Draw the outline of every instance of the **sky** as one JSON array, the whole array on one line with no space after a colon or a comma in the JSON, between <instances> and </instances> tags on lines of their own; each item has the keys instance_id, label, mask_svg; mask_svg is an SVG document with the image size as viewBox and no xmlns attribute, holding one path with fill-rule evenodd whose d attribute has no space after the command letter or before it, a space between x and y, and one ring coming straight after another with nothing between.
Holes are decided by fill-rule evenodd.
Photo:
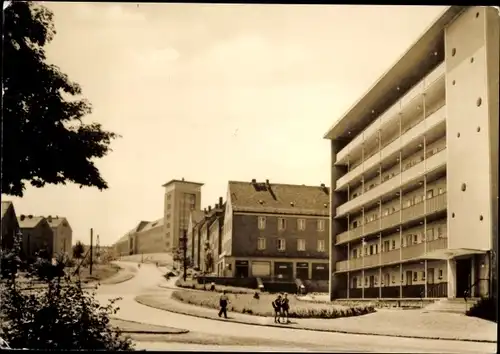
<instances>
[{"instance_id":1,"label":"sky","mask_svg":"<svg viewBox=\"0 0 500 354\"><path fill-rule=\"evenodd\" d=\"M322 137L334 122L398 59L445 8L437 6L288 5L83 3L42 2L53 11L57 35L46 48L47 59L82 86L83 94L92 104L94 112L83 119L85 123L97 122L123 136L111 144L112 152L96 163L110 188L104 191L73 185L48 185L41 189L28 186L22 199L4 195L2 200L13 200L17 214L66 216L73 230L73 244L78 240L89 243L91 227L99 235L101 245L110 245L142 220L154 220L163 217L164 190L161 185L170 180L183 178L202 183L202 208L217 202L219 196L225 197L228 180L269 180L274 183L318 185L329 182L329 142Z\"/></svg>"}]
</instances>

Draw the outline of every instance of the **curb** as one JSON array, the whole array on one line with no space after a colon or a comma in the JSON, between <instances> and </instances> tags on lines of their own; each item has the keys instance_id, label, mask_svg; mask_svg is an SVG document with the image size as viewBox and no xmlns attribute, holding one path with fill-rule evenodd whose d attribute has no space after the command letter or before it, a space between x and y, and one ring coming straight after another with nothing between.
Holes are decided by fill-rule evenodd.
<instances>
[{"instance_id":1,"label":"curb","mask_svg":"<svg viewBox=\"0 0 500 354\"><path fill-rule=\"evenodd\" d=\"M184 315L218 321L230 322L242 324L269 327L280 328L292 330L302 330L320 332L325 332L358 335L363 335L404 338L416 339L439 340L469 342L482 343L497 344L497 341L490 340L472 339L446 338L446 337L417 336L394 334L389 334L349 331L326 329L316 329L307 327L293 326L284 326L272 324L254 323L244 321L236 319L226 319L216 318L205 315L193 314L186 311L179 310L165 309L155 307L143 302L138 301L135 296L134 300L138 303L155 309L174 313Z\"/></svg>"},{"instance_id":2,"label":"curb","mask_svg":"<svg viewBox=\"0 0 500 354\"><path fill-rule=\"evenodd\" d=\"M149 334L170 334L174 335L179 334L185 334L190 332L190 331L186 329L182 329L166 327L170 329L171 330L160 330L156 331L150 330L121 330L120 327L115 325L114 327L118 328L122 333L126 333ZM151 326L151 324L135 321L122 319L117 317L111 317L111 323L114 319L116 321L120 321L134 324ZM156 327L164 327L164 326L153 325Z\"/></svg>"},{"instance_id":3,"label":"curb","mask_svg":"<svg viewBox=\"0 0 500 354\"><path fill-rule=\"evenodd\" d=\"M107 282L107 280L105 280L99 283L101 285L114 285L123 283L130 280L135 277L135 274L131 273L130 274L122 280L117 281L113 282Z\"/></svg>"}]
</instances>

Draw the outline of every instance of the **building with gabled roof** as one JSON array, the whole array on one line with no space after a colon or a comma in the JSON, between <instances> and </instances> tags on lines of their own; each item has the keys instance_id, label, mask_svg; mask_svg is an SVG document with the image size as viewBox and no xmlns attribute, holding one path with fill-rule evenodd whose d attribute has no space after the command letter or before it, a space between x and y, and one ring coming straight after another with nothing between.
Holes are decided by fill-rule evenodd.
<instances>
[{"instance_id":1,"label":"building with gabled roof","mask_svg":"<svg viewBox=\"0 0 500 354\"><path fill-rule=\"evenodd\" d=\"M194 267L199 268L199 262L198 251L199 247L198 243L199 237L199 225L204 219L204 212L197 210L192 210L190 214L188 226L187 237L187 254L189 258L190 264Z\"/></svg>"},{"instance_id":2,"label":"building with gabled roof","mask_svg":"<svg viewBox=\"0 0 500 354\"><path fill-rule=\"evenodd\" d=\"M313 279L328 280L328 248L329 188L323 184L316 186L297 185L272 183L268 180L259 183L255 179L247 182L229 181L221 241L221 251L216 260L219 275L238 277L250 277L275 278L293 281L298 278L302 280Z\"/></svg>"},{"instance_id":3,"label":"building with gabled roof","mask_svg":"<svg viewBox=\"0 0 500 354\"><path fill-rule=\"evenodd\" d=\"M24 215L19 215L18 220L19 228L22 235L22 256L28 259L33 259L36 255L38 253L42 251L46 253L46 257L51 258L55 256L54 249L54 234L46 218L42 216Z\"/></svg>"},{"instance_id":4,"label":"building with gabled roof","mask_svg":"<svg viewBox=\"0 0 500 354\"><path fill-rule=\"evenodd\" d=\"M10 201L1 201L1 245L2 249L11 249L13 246L15 237L19 231L19 225L15 211L14 204Z\"/></svg>"},{"instance_id":5,"label":"building with gabled roof","mask_svg":"<svg viewBox=\"0 0 500 354\"><path fill-rule=\"evenodd\" d=\"M46 219L50 226L53 232L54 236L54 253L62 253L68 255L72 255L72 229L66 217L58 216L53 217L49 215Z\"/></svg>"},{"instance_id":6,"label":"building with gabled roof","mask_svg":"<svg viewBox=\"0 0 500 354\"><path fill-rule=\"evenodd\" d=\"M165 219L161 218L151 222L149 222L146 224L139 230L135 233L136 251L135 253L139 254L158 253L164 246L164 220Z\"/></svg>"},{"instance_id":7,"label":"building with gabled roof","mask_svg":"<svg viewBox=\"0 0 500 354\"><path fill-rule=\"evenodd\" d=\"M136 239L136 234L144 228L149 222L147 221L140 221L134 228L130 230L118 240L113 244L114 251L116 257L126 256L130 255L137 254Z\"/></svg>"}]
</instances>

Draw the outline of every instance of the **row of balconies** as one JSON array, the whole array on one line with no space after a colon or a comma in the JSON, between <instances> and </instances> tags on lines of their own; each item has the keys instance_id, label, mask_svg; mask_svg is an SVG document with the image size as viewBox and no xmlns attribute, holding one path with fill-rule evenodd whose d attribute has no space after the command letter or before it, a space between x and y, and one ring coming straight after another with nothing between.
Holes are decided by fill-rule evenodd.
<instances>
[{"instance_id":1,"label":"row of balconies","mask_svg":"<svg viewBox=\"0 0 500 354\"><path fill-rule=\"evenodd\" d=\"M447 206L447 196L446 192L441 194L404 208L391 214L361 225L358 227L341 233L336 236L336 244L340 244L350 242L361 239L363 237L412 221L437 212L446 210Z\"/></svg>"},{"instance_id":2,"label":"row of balconies","mask_svg":"<svg viewBox=\"0 0 500 354\"><path fill-rule=\"evenodd\" d=\"M350 271L375 267L391 265L392 264L417 259L421 259L425 258L426 254L433 251L447 248L447 238L440 238L435 240L427 241L398 249L397 249L379 253L374 255L365 256L343 261L336 262L336 271L339 272Z\"/></svg>"},{"instance_id":3,"label":"row of balconies","mask_svg":"<svg viewBox=\"0 0 500 354\"><path fill-rule=\"evenodd\" d=\"M421 177L426 174L434 171L446 165L447 158L446 153L446 149L442 147L442 150L435 152L430 156L421 160L412 166L407 166L407 169L401 172L400 178L391 178L368 190L356 198L352 199L336 208L336 216L342 216L357 209L360 209L362 206L372 202L384 195L386 195L399 189L403 185L405 185Z\"/></svg>"},{"instance_id":4,"label":"row of balconies","mask_svg":"<svg viewBox=\"0 0 500 354\"><path fill-rule=\"evenodd\" d=\"M390 157L406 146L412 143L425 134L427 134L437 126L446 120L446 108L443 106L424 120L419 121L401 134L401 136L397 135L384 145L382 145L380 150L376 149L372 150L369 155L365 155L363 160L360 160L349 166L349 171L337 181L337 188L343 188L353 180L364 172L372 170L378 167L380 162Z\"/></svg>"},{"instance_id":5,"label":"row of balconies","mask_svg":"<svg viewBox=\"0 0 500 354\"><path fill-rule=\"evenodd\" d=\"M337 159L340 163L345 160L351 151L362 145L362 143L377 134L378 130L390 124L392 124L402 110L412 101L426 92L432 85L445 76L445 65L442 63L408 92L397 102L387 110L363 131L360 133L337 154Z\"/></svg>"}]
</instances>

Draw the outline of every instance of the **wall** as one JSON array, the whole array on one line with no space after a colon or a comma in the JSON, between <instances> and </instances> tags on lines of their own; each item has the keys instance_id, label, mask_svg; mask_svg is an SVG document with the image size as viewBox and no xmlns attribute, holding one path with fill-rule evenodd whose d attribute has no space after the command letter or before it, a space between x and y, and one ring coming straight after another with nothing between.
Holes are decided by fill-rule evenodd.
<instances>
[{"instance_id":1,"label":"wall","mask_svg":"<svg viewBox=\"0 0 500 354\"><path fill-rule=\"evenodd\" d=\"M498 156L488 158L493 154L498 155L498 144L498 127L493 133L494 124L498 125L498 18L487 27L486 19L488 10L484 7L470 7L445 30L445 44L447 119L448 169L447 180L449 193L448 194L448 228L450 232L449 247L453 249L462 248L488 250L492 248L493 216L494 205L498 202L492 186L498 179L492 181L490 177L496 168L492 162L498 160ZM496 79L496 84L491 86L496 91L494 102L488 102L488 83ZM495 55L494 72L488 73L488 61ZM490 110L490 104L497 104L496 114ZM486 40L490 36L496 36L492 42ZM490 139L493 135L497 139Z\"/></svg>"},{"instance_id":2,"label":"wall","mask_svg":"<svg viewBox=\"0 0 500 354\"><path fill-rule=\"evenodd\" d=\"M226 204L224 220L222 238L222 250L221 254L229 256L233 255L232 254L232 247L233 225L233 213L231 200L231 196L229 192L229 187L226 198Z\"/></svg>"},{"instance_id":3,"label":"wall","mask_svg":"<svg viewBox=\"0 0 500 354\"><path fill-rule=\"evenodd\" d=\"M1 224L2 239L1 240L2 244L2 248L9 248L13 247L14 238L19 230L19 227L16 215L13 206L10 206L3 218Z\"/></svg>"},{"instance_id":4,"label":"wall","mask_svg":"<svg viewBox=\"0 0 500 354\"><path fill-rule=\"evenodd\" d=\"M157 253L161 250L164 244L163 231L163 223L158 223L158 225L151 228L149 223L144 229L137 233L135 237L136 241L137 254Z\"/></svg>"},{"instance_id":5,"label":"wall","mask_svg":"<svg viewBox=\"0 0 500 354\"><path fill-rule=\"evenodd\" d=\"M68 223L63 221L56 227L52 228L54 235L54 252L57 253L62 252L71 255L72 251L72 230Z\"/></svg>"},{"instance_id":6,"label":"wall","mask_svg":"<svg viewBox=\"0 0 500 354\"><path fill-rule=\"evenodd\" d=\"M48 250L48 254L52 257L54 256L53 239L53 232L47 222L41 221L35 228L25 229L20 229L23 235L22 240L22 245L23 253L28 257L34 257L36 252L44 248Z\"/></svg>"},{"instance_id":7,"label":"wall","mask_svg":"<svg viewBox=\"0 0 500 354\"><path fill-rule=\"evenodd\" d=\"M328 250L329 228L328 218L322 217L292 216L282 216L266 214L238 214L233 215L233 233L232 252L233 256L241 257L250 256L275 257L316 258L328 259ZM277 251L277 239L285 239L286 247L286 251ZM266 250L257 250L258 238L264 238L266 241ZM298 239L304 239L306 243L306 251L297 251ZM258 216L264 216L266 221L265 229L260 230L258 226ZM287 221L285 230L278 230L278 218L283 218ZM298 230L297 219L305 219L306 227L304 231ZM324 240L325 252L317 252L317 240ZM324 231L317 231L317 222L319 219L324 220Z\"/></svg>"}]
</instances>

